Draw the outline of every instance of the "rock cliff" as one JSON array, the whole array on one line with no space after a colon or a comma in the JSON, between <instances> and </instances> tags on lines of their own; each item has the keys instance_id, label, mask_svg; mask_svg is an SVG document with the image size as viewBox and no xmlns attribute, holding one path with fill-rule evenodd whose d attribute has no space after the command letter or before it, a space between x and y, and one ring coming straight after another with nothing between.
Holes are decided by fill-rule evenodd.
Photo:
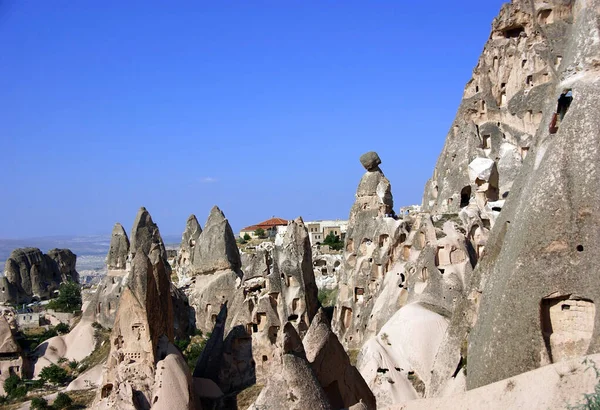
<instances>
[{"instance_id":1,"label":"rock cliff","mask_svg":"<svg viewBox=\"0 0 600 410\"><path fill-rule=\"evenodd\" d=\"M60 283L68 281L78 282L79 276L75 268L76 262L76 255L68 249L52 249L45 255L38 248L24 248L13 250L6 262L3 275L0 279L0 302L17 303L28 303L34 300L48 299L54 292L59 289Z\"/></svg>"}]
</instances>

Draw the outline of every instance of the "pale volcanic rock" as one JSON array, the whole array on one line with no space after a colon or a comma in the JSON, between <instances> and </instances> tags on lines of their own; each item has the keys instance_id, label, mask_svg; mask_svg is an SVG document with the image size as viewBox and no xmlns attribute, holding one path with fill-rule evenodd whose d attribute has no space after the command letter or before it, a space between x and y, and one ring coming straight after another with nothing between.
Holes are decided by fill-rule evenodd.
<instances>
[{"instance_id":1,"label":"pale volcanic rock","mask_svg":"<svg viewBox=\"0 0 600 410\"><path fill-rule=\"evenodd\" d=\"M280 354L281 368L279 372L273 373L267 384L263 389L250 409L259 409L272 410L284 408L292 410L311 409L327 410L332 409L325 393L307 361L301 341L293 325L286 323L279 335L279 343L282 347Z\"/></svg>"},{"instance_id":2,"label":"pale volcanic rock","mask_svg":"<svg viewBox=\"0 0 600 410\"><path fill-rule=\"evenodd\" d=\"M281 245L275 245L268 243L261 244L253 255L244 255L244 279L231 304L231 329L225 343L225 358L220 380L240 385L253 380L263 384L275 373L279 372L280 363L276 350L278 335L286 322L290 323L302 337L305 334L317 310L318 302L318 292L312 266L312 254L307 229L300 217L289 224ZM242 369L236 363L243 360L252 364ZM222 389L227 390L228 385L222 384Z\"/></svg>"},{"instance_id":3,"label":"pale volcanic rock","mask_svg":"<svg viewBox=\"0 0 600 410\"><path fill-rule=\"evenodd\" d=\"M351 365L349 357L335 335L331 330L329 322L321 308L314 318L302 342L309 362L319 382L325 391L332 408L346 408L354 405L362 401L367 409L376 409L375 398L362 376L355 367Z\"/></svg>"},{"instance_id":4,"label":"pale volcanic rock","mask_svg":"<svg viewBox=\"0 0 600 410\"><path fill-rule=\"evenodd\" d=\"M45 254L36 248L22 248L12 251L5 264L4 275L0 277L0 302L19 303L28 303L35 299L39 300L49 298L53 292L59 289L60 283L68 281L78 282L79 277L75 268L77 256L67 249L54 249Z\"/></svg>"},{"instance_id":5,"label":"pale volcanic rock","mask_svg":"<svg viewBox=\"0 0 600 410\"><path fill-rule=\"evenodd\" d=\"M22 356L20 347L15 340L10 327L4 316L0 316L0 394L5 395L4 382L12 373L23 378L23 369L24 361Z\"/></svg>"},{"instance_id":6,"label":"pale volcanic rock","mask_svg":"<svg viewBox=\"0 0 600 410\"><path fill-rule=\"evenodd\" d=\"M127 265L130 243L126 233L123 227L120 223L116 223L113 228L111 238L108 255L107 254L106 262L108 270L126 270Z\"/></svg>"},{"instance_id":7,"label":"pale volcanic rock","mask_svg":"<svg viewBox=\"0 0 600 410\"><path fill-rule=\"evenodd\" d=\"M472 287L480 289L481 297L477 299L475 323L469 335L467 387L474 388L514 376L541 366L600 351L600 315L596 314L595 301L600 300L597 273L599 269L598 259L592 256L600 239L600 179L600 138L598 68L600 45L598 41L600 1L578 1L573 4L572 14L562 8L564 2L550 1L543 5L547 18L539 36L553 47L546 57L550 62L558 55L562 56L560 65L550 72L548 86L544 93L540 126L533 138L533 144L487 243L486 253L489 257L477 269L479 281ZM503 9L503 15L513 15L519 10L527 16L526 24L533 25L534 16L540 16L540 10L525 2L515 2Z\"/></svg>"},{"instance_id":8,"label":"pale volcanic rock","mask_svg":"<svg viewBox=\"0 0 600 410\"><path fill-rule=\"evenodd\" d=\"M211 211L203 231L199 236L193 251L193 255L192 269L194 274L199 275L211 274L220 271L227 270L238 271L241 267L240 253L237 247L235 236L228 221L222 211L215 205Z\"/></svg>"},{"instance_id":9,"label":"pale volcanic rock","mask_svg":"<svg viewBox=\"0 0 600 410\"><path fill-rule=\"evenodd\" d=\"M132 261L136 254L141 251L146 255L150 255L151 250L155 245L159 255L166 263L167 259L167 255L165 247L157 225L153 221L150 214L145 207L141 207L138 212L134 221L130 238L130 258Z\"/></svg>"},{"instance_id":10,"label":"pale volcanic rock","mask_svg":"<svg viewBox=\"0 0 600 410\"><path fill-rule=\"evenodd\" d=\"M127 283L123 285L120 300L110 338L111 348L103 376L102 384L94 404L96 409L115 408L123 409L136 408L148 409L156 404L162 409L170 395L177 394L178 409L193 408L193 396L189 394L191 383L191 375L179 351L171 344L174 336L174 319L171 295L170 268L167 262L163 242L157 227L143 207L138 214L132 233L132 261Z\"/></svg>"},{"instance_id":11,"label":"pale volcanic rock","mask_svg":"<svg viewBox=\"0 0 600 410\"><path fill-rule=\"evenodd\" d=\"M178 276L180 285L184 285L191 275L190 269L193 264L195 253L194 251L197 243L202 232L202 229L195 215L191 214L187 220L185 229L182 235L182 239L178 253L175 261L175 265L174 269Z\"/></svg>"}]
</instances>

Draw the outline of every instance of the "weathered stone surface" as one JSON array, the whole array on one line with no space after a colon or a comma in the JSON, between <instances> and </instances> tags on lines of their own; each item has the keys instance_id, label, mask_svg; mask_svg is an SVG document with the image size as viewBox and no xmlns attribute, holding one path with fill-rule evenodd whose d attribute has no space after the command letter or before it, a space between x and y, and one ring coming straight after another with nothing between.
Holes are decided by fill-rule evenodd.
<instances>
[{"instance_id":1,"label":"weathered stone surface","mask_svg":"<svg viewBox=\"0 0 600 410\"><path fill-rule=\"evenodd\" d=\"M307 358L320 384L324 389L332 408L347 408L362 401L367 409L376 409L375 397L361 375L355 367L351 365L349 357L335 335L331 330L329 322L323 311L319 310L312 322L307 333L303 339L303 343Z\"/></svg>"},{"instance_id":2,"label":"weathered stone surface","mask_svg":"<svg viewBox=\"0 0 600 410\"><path fill-rule=\"evenodd\" d=\"M192 214L188 217L185 229L182 235L182 240L175 261L175 270L178 276L180 284L181 285L185 284L185 282L191 275L190 268L193 264L195 253L195 248L200 236L202 229L195 215Z\"/></svg>"},{"instance_id":3,"label":"weathered stone surface","mask_svg":"<svg viewBox=\"0 0 600 410\"><path fill-rule=\"evenodd\" d=\"M381 160L379 156L376 152L372 151L371 151L364 154L360 157L360 161L364 168L368 171L373 171L377 170L379 165L381 164Z\"/></svg>"},{"instance_id":4,"label":"weathered stone surface","mask_svg":"<svg viewBox=\"0 0 600 410\"><path fill-rule=\"evenodd\" d=\"M375 335L378 329L400 306L398 299L400 274L395 266L400 259L402 245L408 234L404 221L393 218L393 201L390 183L378 167L373 171L367 171L362 178L357 189L356 200L350 213L348 230L346 234L343 269L339 279L339 292L332 323L332 327L345 347L352 349L360 348L366 339ZM394 292L388 295L386 304L391 311L387 314L382 314L375 317L370 314L385 286ZM394 269L394 275L387 274Z\"/></svg>"},{"instance_id":5,"label":"weathered stone surface","mask_svg":"<svg viewBox=\"0 0 600 410\"><path fill-rule=\"evenodd\" d=\"M78 274L75 268L77 256L67 249L53 249L46 255L36 248L23 248L12 251L6 262L4 272L4 276L0 278L0 302L19 303L27 303L34 299L46 299L51 296L54 291L58 290L61 282L68 281L78 281Z\"/></svg>"},{"instance_id":6,"label":"weathered stone surface","mask_svg":"<svg viewBox=\"0 0 600 410\"><path fill-rule=\"evenodd\" d=\"M132 234L131 270L121 283L122 289L114 323L110 338L111 348L109 358L104 372L102 385L93 407L100 409L112 408L125 409L135 408L148 409L155 404L160 408L165 408L169 402L169 396L177 395L178 408L193 408L193 395L189 394L191 383L191 375L179 351L171 344L174 336L174 319L171 292L170 273L162 240L157 227L143 207L138 214Z\"/></svg>"},{"instance_id":7,"label":"weathered stone surface","mask_svg":"<svg viewBox=\"0 0 600 410\"><path fill-rule=\"evenodd\" d=\"M307 230L301 218L297 218L289 224L281 245L266 243L260 245L253 255L244 255L244 279L234 298L230 310L232 316L231 325L232 329L227 337L226 350L221 381L227 380L228 384L233 383L239 386L254 380L263 385L275 373L280 372L280 363L277 356L276 348L278 335L283 324L290 322L301 336L305 334L317 310L318 302L318 293L312 267L312 254ZM243 360L252 364L239 372L238 360ZM239 352L233 352L232 345L239 346ZM221 384L226 391L230 386ZM240 356L243 351L247 356Z\"/></svg>"},{"instance_id":8,"label":"weathered stone surface","mask_svg":"<svg viewBox=\"0 0 600 410\"><path fill-rule=\"evenodd\" d=\"M548 85L544 93L540 126L534 136L531 149L488 241L484 262L478 268L478 281L473 287L482 290L475 325L469 337L467 387L474 388L519 374L546 364L600 351L600 317L596 312L595 301L600 300L600 284L597 279L598 259L592 256L600 239L600 178L600 129L598 71L600 44L593 39L597 38L600 1L575 2L571 13L564 9L564 2L550 1L543 6L552 17L534 37L551 48L543 57L545 66L553 64L558 55L562 57L561 63L548 73ZM526 27L534 28L541 5L516 2L504 8L501 15L511 16L521 12ZM557 100L570 89L573 102L561 108ZM562 117L554 121L557 106Z\"/></svg>"},{"instance_id":9,"label":"weathered stone surface","mask_svg":"<svg viewBox=\"0 0 600 410\"><path fill-rule=\"evenodd\" d=\"M225 302L221 307L216 319L215 325L209 339L206 343L205 347L197 361L193 376L196 378L204 378L209 379L219 384L219 374L221 365L224 343L224 338L227 315L227 305Z\"/></svg>"},{"instance_id":10,"label":"weathered stone surface","mask_svg":"<svg viewBox=\"0 0 600 410\"><path fill-rule=\"evenodd\" d=\"M208 219L205 225L204 231L200 234L194 248L193 260L191 269L194 274L211 274L218 271L230 270L237 272L241 267L241 263L239 251L236 242L235 237L227 219L221 210L215 206L211 211Z\"/></svg>"},{"instance_id":11,"label":"weathered stone surface","mask_svg":"<svg viewBox=\"0 0 600 410\"><path fill-rule=\"evenodd\" d=\"M24 361L21 354L21 350L14 338L10 327L4 316L0 315L0 394L4 395L4 381L11 375L16 375L23 378L23 365Z\"/></svg>"},{"instance_id":12,"label":"weathered stone surface","mask_svg":"<svg viewBox=\"0 0 600 410\"><path fill-rule=\"evenodd\" d=\"M282 347L280 351L281 371L273 374L255 402L250 408L255 410L262 409L331 409L330 405L323 389L320 385L309 364L306 359L300 338L292 324L286 323L281 332L279 342Z\"/></svg>"},{"instance_id":13,"label":"weathered stone surface","mask_svg":"<svg viewBox=\"0 0 600 410\"><path fill-rule=\"evenodd\" d=\"M313 268L315 279L318 289L322 289L333 290L338 288L338 278L340 277L342 268L343 256L338 254L315 254L313 250Z\"/></svg>"},{"instance_id":14,"label":"weathered stone surface","mask_svg":"<svg viewBox=\"0 0 600 410\"><path fill-rule=\"evenodd\" d=\"M111 236L111 240L108 254L106 260L108 270L123 270L127 268L127 264L130 245L127 235L123 227L120 223L116 223L113 228Z\"/></svg>"},{"instance_id":15,"label":"weathered stone surface","mask_svg":"<svg viewBox=\"0 0 600 410\"><path fill-rule=\"evenodd\" d=\"M149 213L145 207L141 207L137 214L132 228L130 246L130 260L133 260L136 254L141 251L146 255L150 255L151 250L154 248L158 251L158 254L166 263L167 259L167 253L157 225L153 221Z\"/></svg>"}]
</instances>

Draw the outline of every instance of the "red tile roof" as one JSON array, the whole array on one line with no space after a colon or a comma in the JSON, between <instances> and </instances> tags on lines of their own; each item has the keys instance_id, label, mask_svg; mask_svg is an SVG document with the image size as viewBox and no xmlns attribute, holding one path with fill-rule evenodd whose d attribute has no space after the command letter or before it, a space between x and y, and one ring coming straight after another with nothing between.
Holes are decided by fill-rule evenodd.
<instances>
[{"instance_id":1,"label":"red tile roof","mask_svg":"<svg viewBox=\"0 0 600 410\"><path fill-rule=\"evenodd\" d=\"M288 226L288 220L272 217L274 218L269 219L257 224L246 227L241 230L243 232L254 231L260 228L264 230L278 226Z\"/></svg>"}]
</instances>

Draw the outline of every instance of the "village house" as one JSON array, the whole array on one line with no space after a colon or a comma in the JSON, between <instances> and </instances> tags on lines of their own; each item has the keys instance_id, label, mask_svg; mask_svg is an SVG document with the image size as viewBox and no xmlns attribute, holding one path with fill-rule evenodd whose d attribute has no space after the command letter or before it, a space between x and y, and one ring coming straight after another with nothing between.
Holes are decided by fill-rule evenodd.
<instances>
[{"instance_id":1,"label":"village house","mask_svg":"<svg viewBox=\"0 0 600 410\"><path fill-rule=\"evenodd\" d=\"M239 235L242 239L247 234L253 239L258 237L255 233L258 229L262 229L265 233L265 236L269 238L275 238L278 231L278 227L287 227L289 221L281 218L273 217L269 219L254 225L249 226L244 228L240 231Z\"/></svg>"}]
</instances>

